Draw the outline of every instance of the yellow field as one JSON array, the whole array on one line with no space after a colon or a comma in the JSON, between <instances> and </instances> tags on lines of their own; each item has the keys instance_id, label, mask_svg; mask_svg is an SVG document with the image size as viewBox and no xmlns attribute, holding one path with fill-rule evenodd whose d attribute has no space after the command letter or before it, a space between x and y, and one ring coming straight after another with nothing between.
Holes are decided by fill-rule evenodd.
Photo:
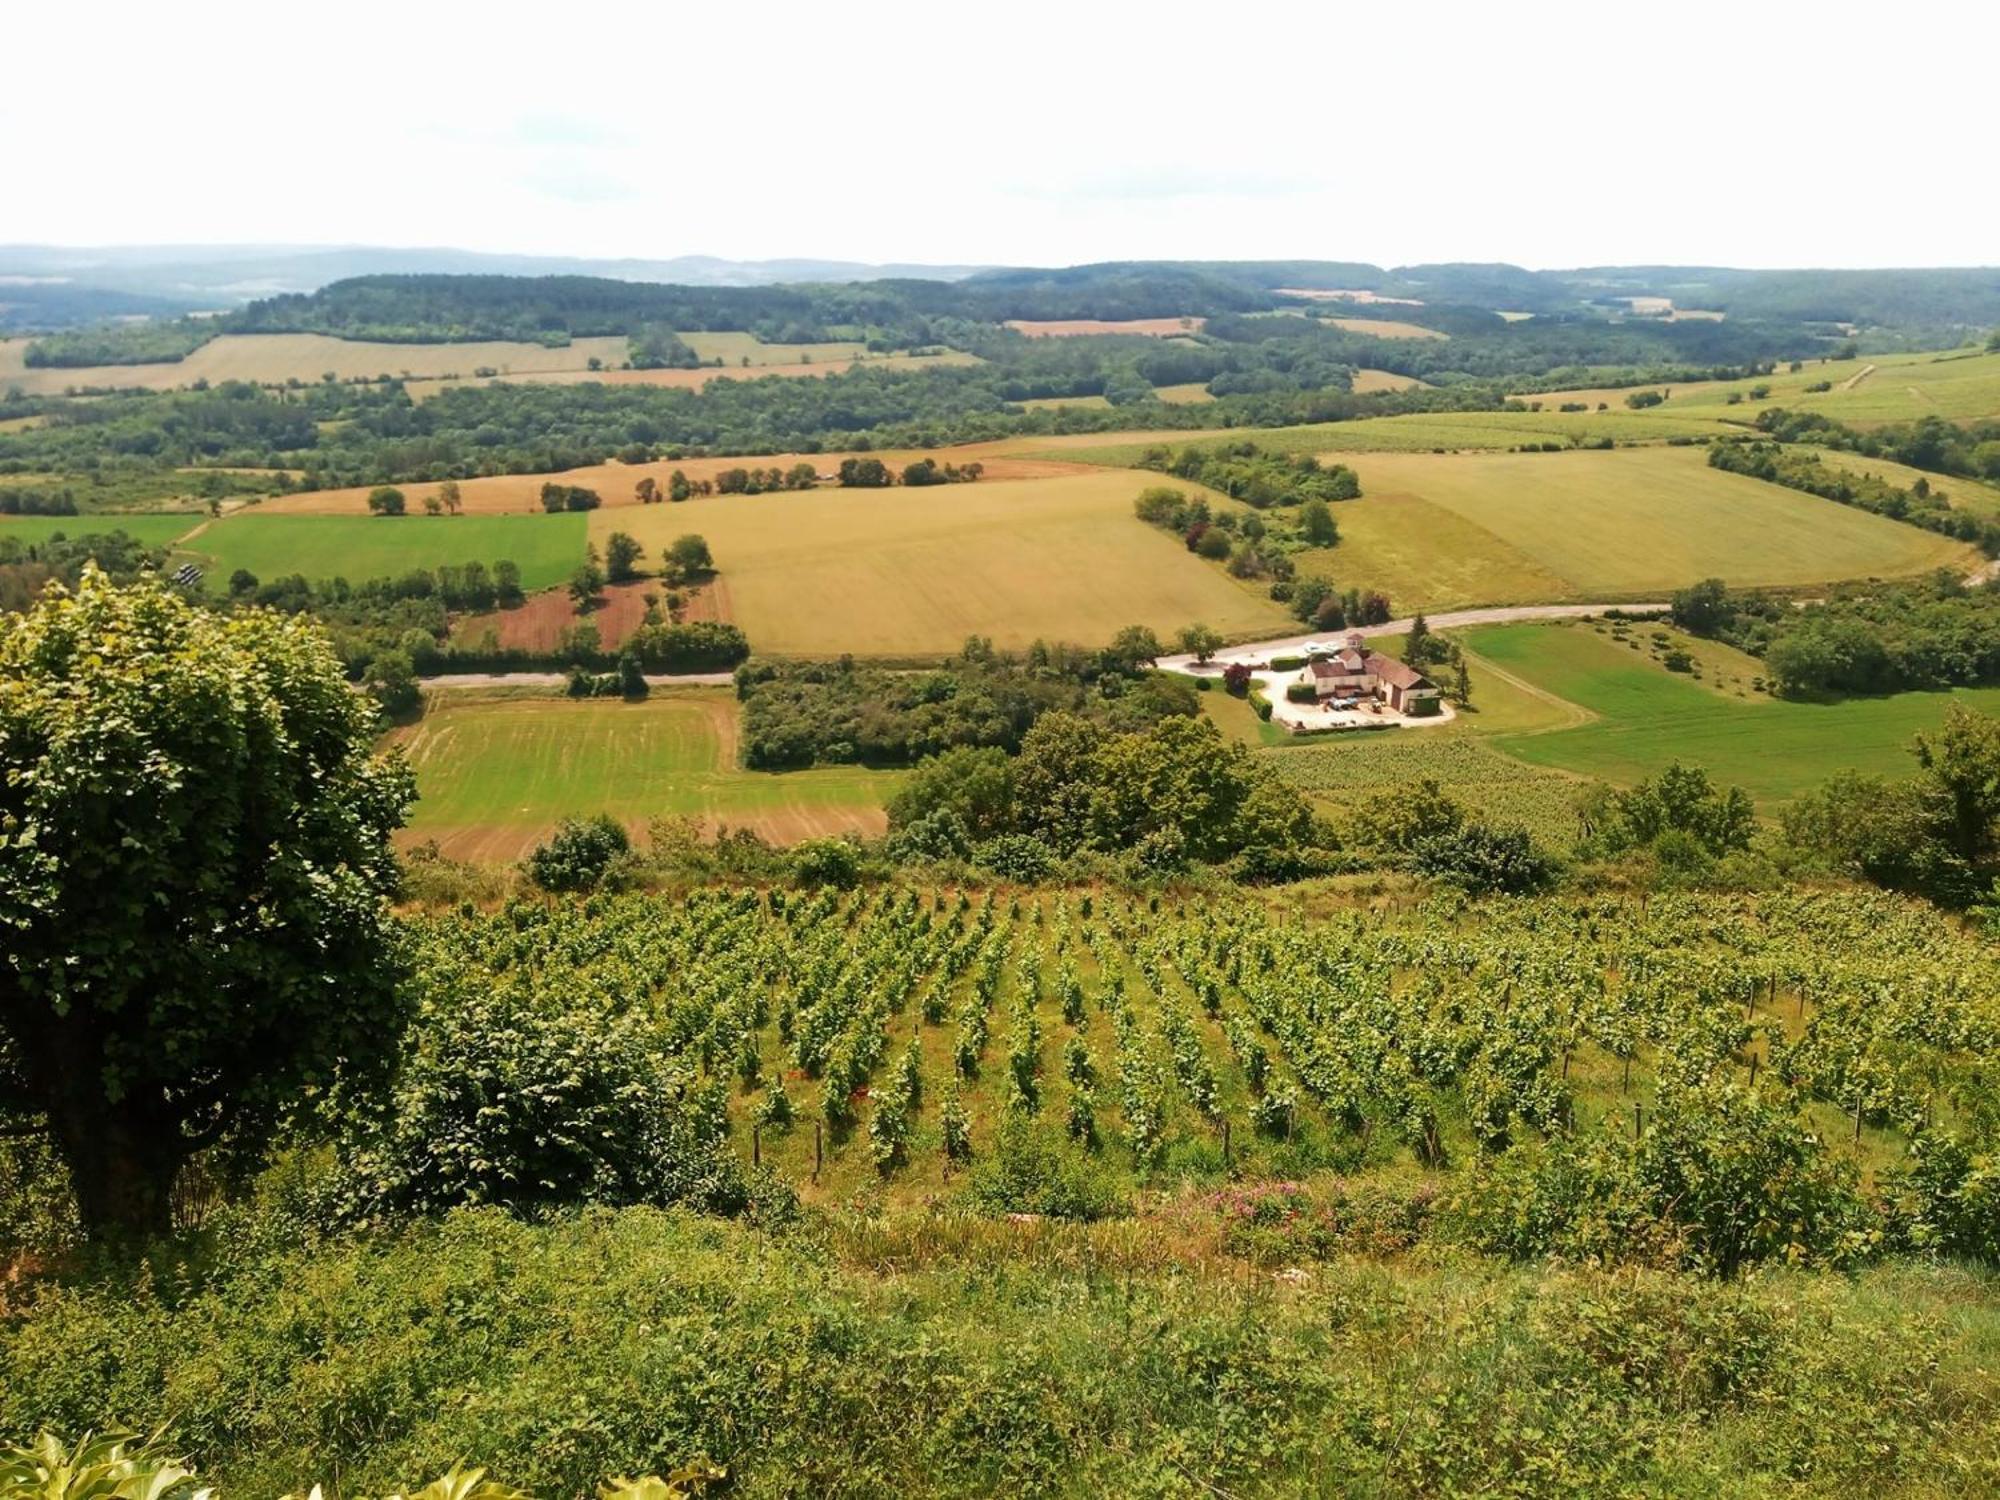
<instances>
[{"instance_id":1,"label":"yellow field","mask_svg":"<svg viewBox=\"0 0 2000 1500\"><path fill-rule=\"evenodd\" d=\"M1212 401L1213 397L1201 381L1155 388L1154 394L1161 402L1169 404L1196 404Z\"/></svg>"},{"instance_id":2,"label":"yellow field","mask_svg":"<svg viewBox=\"0 0 2000 1500\"><path fill-rule=\"evenodd\" d=\"M540 490L549 480L596 490L606 510L639 506L635 489L642 478L651 477L663 492L673 471L682 471L691 481L712 480L723 470L739 467L787 469L806 461L830 483L845 453L832 453L700 458L632 464L615 461L553 473L490 476L460 481L462 510L468 515L541 513ZM896 470L925 456L953 462L981 461L989 479L1032 479L1090 472L1093 466L1050 458L1015 457L994 451L1000 445L988 443L933 450L880 450L870 454ZM262 510L274 513L338 515L367 515L366 498L372 486L362 486L275 497L262 503ZM400 484L412 513L421 513L424 500L442 489L438 482Z\"/></svg>"},{"instance_id":3,"label":"yellow field","mask_svg":"<svg viewBox=\"0 0 2000 1500\"><path fill-rule=\"evenodd\" d=\"M1704 577L1718 576L1735 585L1804 585L1851 578L1908 576L1943 566L1970 568L1978 559L1972 548L1928 532L1760 481L1711 469L1699 448L1662 447L1546 454L1465 454L1381 453L1329 455L1357 469L1367 498L1335 507L1343 541L1313 565L1345 586L1381 587L1399 608L1652 597Z\"/></svg>"},{"instance_id":4,"label":"yellow field","mask_svg":"<svg viewBox=\"0 0 2000 1500\"><path fill-rule=\"evenodd\" d=\"M1770 376L1734 381L1709 381L1652 386L1667 393L1667 404L1652 411L1707 416L1727 415L1748 424L1763 409L1776 406L1823 412L1830 417L1862 426L1917 419L1930 414L1958 421L2000 416L2000 356L1959 350L1865 357L1843 361L1807 362L1799 373L1782 370ZM1601 403L1620 411L1633 388L1598 388L1518 396L1550 413L1566 402ZM1808 391L1806 387L1824 382L1831 386L1827 391ZM1757 387L1769 388L1762 398L1750 394Z\"/></svg>"},{"instance_id":5,"label":"yellow field","mask_svg":"<svg viewBox=\"0 0 2000 1500\"><path fill-rule=\"evenodd\" d=\"M1366 394L1385 391L1400 391L1422 386L1426 383L1413 377L1382 370L1364 368L1355 370L1352 386L1353 393Z\"/></svg>"},{"instance_id":6,"label":"yellow field","mask_svg":"<svg viewBox=\"0 0 2000 1500\"><path fill-rule=\"evenodd\" d=\"M1403 321L1366 318L1331 317L1320 320L1349 332L1377 338L1443 340L1449 337L1445 333Z\"/></svg>"},{"instance_id":7,"label":"yellow field","mask_svg":"<svg viewBox=\"0 0 2000 1500\"><path fill-rule=\"evenodd\" d=\"M1102 471L1035 481L986 480L972 485L874 491L831 490L747 497L738 495L591 515L591 535L600 545L611 530L630 530L654 556L677 534L696 531L708 540L720 570L718 601L761 651L805 655L931 656L953 652L971 633L989 636L1002 648L1021 648L1038 639L1100 645L1126 624L1145 624L1165 634L1198 619L1238 636L1279 632L1289 618L1257 588L1239 585L1218 566L1191 556L1175 537L1140 523L1132 514L1132 499L1155 476Z\"/></svg>"},{"instance_id":8,"label":"yellow field","mask_svg":"<svg viewBox=\"0 0 2000 1500\"><path fill-rule=\"evenodd\" d=\"M413 344L350 341L317 334L222 335L177 363L64 369L28 369L24 362L28 339L0 340L0 385L21 387L28 394L59 394L70 386L170 389L206 380L212 384L232 379L271 384L294 379L317 383L327 371L340 379L397 376L436 377L453 374L469 378L478 367L520 374L584 370L592 356L609 365L625 361L628 342L622 337L584 338L558 349L517 342Z\"/></svg>"},{"instance_id":9,"label":"yellow field","mask_svg":"<svg viewBox=\"0 0 2000 1500\"><path fill-rule=\"evenodd\" d=\"M1025 410L1055 410L1067 408L1108 409L1110 404L1103 395L1086 395L1082 396L1041 398L1025 400L1019 403Z\"/></svg>"}]
</instances>

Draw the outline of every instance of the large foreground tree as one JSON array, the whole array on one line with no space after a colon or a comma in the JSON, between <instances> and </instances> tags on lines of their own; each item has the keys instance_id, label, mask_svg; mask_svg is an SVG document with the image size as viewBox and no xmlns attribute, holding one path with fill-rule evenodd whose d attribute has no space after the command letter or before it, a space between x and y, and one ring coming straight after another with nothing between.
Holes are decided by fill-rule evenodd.
<instances>
[{"instance_id":1,"label":"large foreground tree","mask_svg":"<svg viewBox=\"0 0 2000 1500\"><path fill-rule=\"evenodd\" d=\"M346 683L330 644L308 623L261 612L222 616L195 607L155 582L119 589L92 568L73 594L52 588L32 610L0 625L0 1129L46 1129L69 1165L82 1222L92 1237L166 1229L173 1181L188 1156L217 1141L254 1153L300 1098L384 1062L399 1031L398 967L385 904L397 881L389 840L414 796L407 769L372 755L375 709Z\"/></svg>"}]
</instances>

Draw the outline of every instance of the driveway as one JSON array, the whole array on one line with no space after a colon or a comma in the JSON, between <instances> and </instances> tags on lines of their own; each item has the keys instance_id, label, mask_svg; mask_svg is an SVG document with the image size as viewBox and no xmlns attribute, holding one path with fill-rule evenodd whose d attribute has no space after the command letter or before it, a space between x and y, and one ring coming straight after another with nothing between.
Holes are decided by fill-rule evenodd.
<instances>
[{"instance_id":1,"label":"driveway","mask_svg":"<svg viewBox=\"0 0 2000 1500\"><path fill-rule=\"evenodd\" d=\"M1426 616L1427 625L1434 630L1448 630L1480 625L1597 616L1615 608L1628 613L1654 613L1669 610L1668 602L1608 603L1498 607L1449 612ZM1346 630L1320 631L1278 639L1239 644L1219 650L1210 660L1214 673L1199 668L1192 655L1184 653L1159 657L1154 665L1161 669L1204 676L1219 675L1221 666L1237 661L1257 664L1273 655L1298 654L1308 642L1338 643L1350 632ZM1366 638L1406 634L1414 620L1405 617L1377 625L1357 627Z\"/></svg>"}]
</instances>

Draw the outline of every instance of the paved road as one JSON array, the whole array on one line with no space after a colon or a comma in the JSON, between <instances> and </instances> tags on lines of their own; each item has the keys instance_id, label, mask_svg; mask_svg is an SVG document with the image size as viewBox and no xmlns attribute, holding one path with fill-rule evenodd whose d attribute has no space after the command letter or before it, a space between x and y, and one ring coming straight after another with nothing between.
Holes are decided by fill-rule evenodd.
<instances>
[{"instance_id":1,"label":"paved road","mask_svg":"<svg viewBox=\"0 0 2000 1500\"><path fill-rule=\"evenodd\" d=\"M1486 608L1426 615L1427 624L1435 631L1489 624L1569 618L1602 614L1614 608L1629 613L1661 612L1671 607L1665 602L1555 605ZM1178 654L1159 658L1156 664L1161 669L1185 672L1218 670L1231 661L1246 661L1294 651L1311 641L1334 643L1343 640L1348 631L1319 631L1286 638L1233 645L1217 652L1205 669L1198 667L1191 654ZM1359 628L1364 636L1393 636L1407 633L1413 621L1407 618Z\"/></svg>"},{"instance_id":2,"label":"paved road","mask_svg":"<svg viewBox=\"0 0 2000 1500\"><path fill-rule=\"evenodd\" d=\"M491 687L544 687L565 685L569 679L566 672L523 671L492 674L446 674L420 679L420 685L426 689L439 689ZM689 674L648 674L645 680L652 687L693 686L728 686L734 682L733 672L712 672Z\"/></svg>"}]
</instances>

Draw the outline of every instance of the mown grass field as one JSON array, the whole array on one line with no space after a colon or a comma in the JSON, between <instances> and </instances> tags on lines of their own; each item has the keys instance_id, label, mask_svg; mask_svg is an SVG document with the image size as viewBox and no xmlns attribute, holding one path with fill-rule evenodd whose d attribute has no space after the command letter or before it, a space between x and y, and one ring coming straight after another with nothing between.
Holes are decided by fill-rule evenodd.
<instances>
[{"instance_id":1,"label":"mown grass field","mask_svg":"<svg viewBox=\"0 0 2000 1500\"><path fill-rule=\"evenodd\" d=\"M2000 416L2000 354L1955 350L1862 357L1843 361L1807 362L1802 370L1734 381L1708 381L1647 387L1667 392L1667 404L1651 411L1711 416L1726 411L1747 422L1759 411L1774 406L1811 410L1860 426L1914 420L1931 414L1956 421ZM1622 409L1631 389L1587 389L1522 396L1523 400L1542 403L1546 413L1564 402L1605 403L1615 410ZM1806 388L1824 382L1831 388L1822 392ZM1762 398L1750 394L1757 387L1768 388Z\"/></svg>"},{"instance_id":2,"label":"mown grass field","mask_svg":"<svg viewBox=\"0 0 2000 1500\"><path fill-rule=\"evenodd\" d=\"M883 804L899 773L831 767L783 773L745 771L737 767L737 706L729 690L674 688L637 703L465 693L435 694L420 721L393 731L388 740L405 752L418 776L419 800L403 838L407 844L436 839L445 854L468 860L507 861L519 858L548 834L562 817L608 813L638 832L655 816L692 816L711 826L749 827L778 842L849 831L878 835L886 825Z\"/></svg>"},{"instance_id":3,"label":"mown grass field","mask_svg":"<svg viewBox=\"0 0 2000 1500\"><path fill-rule=\"evenodd\" d=\"M1901 694L1828 703L1791 702L1753 694L1738 699L1663 670L1643 655L1584 625L1526 624L1477 628L1463 633L1465 644L1480 656L1597 717L1579 727L1498 737L1494 742L1508 754L1535 765L1622 783L1634 782L1677 760L1706 767L1719 781L1744 786L1767 811L1845 768L1900 777L1915 768L1908 750L1914 733L1940 722L1949 704L1959 701L1987 712L2000 711L2000 688Z\"/></svg>"},{"instance_id":4,"label":"mown grass field","mask_svg":"<svg viewBox=\"0 0 2000 1500\"><path fill-rule=\"evenodd\" d=\"M1986 516L2000 517L2000 486L1962 477L1927 472L1885 459L1834 449L1815 449L1826 466L1857 474L1877 476L1896 486L1910 489L1920 480L1947 497L1954 508Z\"/></svg>"},{"instance_id":5,"label":"mown grass field","mask_svg":"<svg viewBox=\"0 0 2000 1500\"><path fill-rule=\"evenodd\" d=\"M1223 436L1247 438L1268 451L1292 453L1363 452L1416 453L1507 450L1526 444L1563 443L1609 438L1621 444L1660 443L1675 437L1712 437L1742 432L1744 428L1710 413L1684 415L1623 411L1560 413L1458 412L1369 418L1282 428L1110 434L1012 439L1002 445L1005 452L1121 467L1136 465L1149 448L1210 441Z\"/></svg>"},{"instance_id":6,"label":"mown grass field","mask_svg":"<svg viewBox=\"0 0 2000 1500\"><path fill-rule=\"evenodd\" d=\"M1378 369L1362 368L1355 371L1351 388L1357 394L1368 394L1383 391L1400 391L1422 386L1426 383L1414 377Z\"/></svg>"},{"instance_id":7,"label":"mown grass field","mask_svg":"<svg viewBox=\"0 0 2000 1500\"><path fill-rule=\"evenodd\" d=\"M1192 382L1155 388L1154 394L1161 402L1169 404L1199 404L1214 400L1205 383Z\"/></svg>"},{"instance_id":8,"label":"mown grass field","mask_svg":"<svg viewBox=\"0 0 2000 1500\"><path fill-rule=\"evenodd\" d=\"M28 394L58 394L71 387L170 389L206 380L212 384L231 379L270 384L293 380L317 383L329 371L338 379L373 378L382 375L438 378L452 374L469 380L477 368L490 368L515 375L585 370L592 356L609 366L627 359L627 340L619 336L576 339L561 348L505 341L431 344L376 343L312 334L221 335L179 362L125 366L29 369L25 364L26 339L0 341L0 386L19 386Z\"/></svg>"},{"instance_id":9,"label":"mown grass field","mask_svg":"<svg viewBox=\"0 0 2000 1500\"><path fill-rule=\"evenodd\" d=\"M186 513L155 513L145 514L102 513L76 516L0 516L0 539L10 538L25 544L37 544L57 535L73 538L95 533L122 531L146 546L167 546L202 523L204 516Z\"/></svg>"},{"instance_id":10,"label":"mown grass field","mask_svg":"<svg viewBox=\"0 0 2000 1500\"><path fill-rule=\"evenodd\" d=\"M1401 609L1547 601L1656 598L1695 579L1719 575L1734 585L1805 585L1859 577L1895 577L1978 561L1972 549L1947 538L1761 481L1712 469L1700 448L1659 447L1545 454L1341 454L1360 474L1365 498L1336 507L1342 538L1337 548L1310 556L1307 566L1346 585L1382 588Z\"/></svg>"},{"instance_id":11,"label":"mown grass field","mask_svg":"<svg viewBox=\"0 0 2000 1500\"><path fill-rule=\"evenodd\" d=\"M591 536L601 543L611 530L629 530L654 557L675 535L695 531L708 539L720 572L717 599L760 651L798 655L934 656L955 651L970 634L986 635L1003 648L1022 648L1038 639L1100 645L1126 624L1146 624L1166 635L1197 619L1240 637L1281 632L1290 618L1259 589L1236 583L1218 566L1195 558L1172 536L1136 521L1131 503L1150 476L1111 472L1088 472L1058 478L865 491L829 489L757 496L721 496L591 515Z\"/></svg>"},{"instance_id":12,"label":"mown grass field","mask_svg":"<svg viewBox=\"0 0 2000 1500\"><path fill-rule=\"evenodd\" d=\"M584 561L587 528L583 514L433 517L408 515L397 518L287 514L258 507L217 520L187 538L180 551L208 570L210 584L220 588L235 569L243 568L265 581L297 573L314 580L343 577L352 582L395 576L415 569L510 560L519 566L523 587L531 591L561 583Z\"/></svg>"}]
</instances>

